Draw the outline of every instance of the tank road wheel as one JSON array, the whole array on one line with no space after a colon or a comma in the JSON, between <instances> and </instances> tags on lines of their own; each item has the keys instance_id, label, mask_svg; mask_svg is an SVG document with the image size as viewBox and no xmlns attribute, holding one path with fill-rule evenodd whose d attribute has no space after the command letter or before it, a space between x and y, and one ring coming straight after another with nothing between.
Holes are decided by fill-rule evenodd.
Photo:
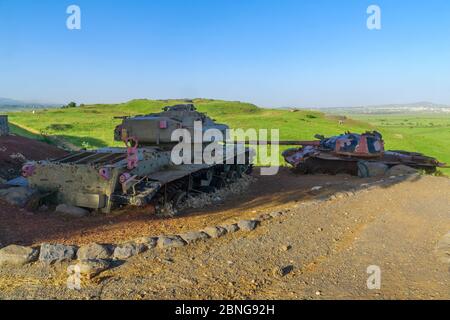
<instances>
[{"instance_id":1,"label":"tank road wheel","mask_svg":"<svg viewBox=\"0 0 450 320\"><path fill-rule=\"evenodd\" d=\"M249 167L248 165L241 164L236 166L236 171L238 175L239 179L240 178L248 171Z\"/></svg>"},{"instance_id":2,"label":"tank road wheel","mask_svg":"<svg viewBox=\"0 0 450 320\"><path fill-rule=\"evenodd\" d=\"M304 162L305 168L307 173L315 175L316 174L331 174L331 173L328 166L322 160L315 158L309 158Z\"/></svg>"},{"instance_id":3,"label":"tank road wheel","mask_svg":"<svg viewBox=\"0 0 450 320\"><path fill-rule=\"evenodd\" d=\"M210 186L214 176L214 169L210 168L211 169L208 169L204 172L202 173L201 178L201 182L200 180L201 186L202 187L206 187Z\"/></svg>"},{"instance_id":4,"label":"tank road wheel","mask_svg":"<svg viewBox=\"0 0 450 320\"><path fill-rule=\"evenodd\" d=\"M175 215L178 215L177 212L182 209L188 197L187 196L187 192L183 191L178 191L174 196L171 202L172 202L172 207L175 211L176 212Z\"/></svg>"},{"instance_id":5,"label":"tank road wheel","mask_svg":"<svg viewBox=\"0 0 450 320\"><path fill-rule=\"evenodd\" d=\"M227 175L227 182L232 183L236 182L239 178L238 172L235 170L230 171Z\"/></svg>"},{"instance_id":6,"label":"tank road wheel","mask_svg":"<svg viewBox=\"0 0 450 320\"><path fill-rule=\"evenodd\" d=\"M222 176L217 176L213 178L212 185L216 190L221 189L225 187L226 187L227 183L226 182L226 178L225 178Z\"/></svg>"},{"instance_id":7,"label":"tank road wheel","mask_svg":"<svg viewBox=\"0 0 450 320\"><path fill-rule=\"evenodd\" d=\"M296 174L301 174L303 175L308 174L308 166L304 163L299 163L297 166L292 169L292 171Z\"/></svg>"},{"instance_id":8,"label":"tank road wheel","mask_svg":"<svg viewBox=\"0 0 450 320\"><path fill-rule=\"evenodd\" d=\"M232 169L232 165L228 164L223 164L223 172L226 173L230 172Z\"/></svg>"}]
</instances>

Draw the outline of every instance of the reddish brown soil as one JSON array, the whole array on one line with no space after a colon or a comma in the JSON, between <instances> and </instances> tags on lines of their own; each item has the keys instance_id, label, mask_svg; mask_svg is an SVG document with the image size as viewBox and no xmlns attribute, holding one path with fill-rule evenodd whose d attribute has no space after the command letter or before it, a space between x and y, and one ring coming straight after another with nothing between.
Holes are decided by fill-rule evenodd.
<instances>
[{"instance_id":1,"label":"reddish brown soil","mask_svg":"<svg viewBox=\"0 0 450 320\"><path fill-rule=\"evenodd\" d=\"M68 153L67 152L54 146L36 140L25 138L25 137L9 135L9 136L0 136L0 177L8 180L17 177L20 173L21 168L25 160L18 158L12 158L11 155L21 154L28 160L43 160L49 158L55 158L63 156Z\"/></svg>"},{"instance_id":2,"label":"reddish brown soil","mask_svg":"<svg viewBox=\"0 0 450 320\"><path fill-rule=\"evenodd\" d=\"M93 242L107 243L127 241L142 236L157 236L161 234L173 234L193 230L197 230L207 226L253 217L259 213L264 213L288 207L293 203L307 200L312 197L311 188L315 186L323 186L320 194L328 194L358 186L366 181L358 178L346 176L328 176L324 175L308 176L295 175L288 169L282 168L277 176L261 176L256 172L257 181L250 186L247 193L236 196L232 196L219 205L206 207L200 210L190 210L180 217L172 218L161 218L151 214L151 208L128 208L120 210L108 215L98 215L81 218L72 218L62 217L50 212L42 212L32 213L0 203L0 244L5 245L13 243L28 245L46 242L52 242L74 244L83 244Z\"/></svg>"}]
</instances>

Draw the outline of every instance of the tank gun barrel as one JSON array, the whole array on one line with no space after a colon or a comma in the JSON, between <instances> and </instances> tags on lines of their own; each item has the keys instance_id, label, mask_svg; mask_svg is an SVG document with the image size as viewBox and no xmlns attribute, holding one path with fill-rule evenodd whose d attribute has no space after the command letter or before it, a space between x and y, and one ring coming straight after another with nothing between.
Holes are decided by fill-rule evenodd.
<instances>
[{"instance_id":1,"label":"tank gun barrel","mask_svg":"<svg viewBox=\"0 0 450 320\"><path fill-rule=\"evenodd\" d=\"M291 146L320 146L320 141L290 141L286 140L288 141L238 141L231 143L238 144L246 144L253 145L264 144L270 145Z\"/></svg>"}]
</instances>

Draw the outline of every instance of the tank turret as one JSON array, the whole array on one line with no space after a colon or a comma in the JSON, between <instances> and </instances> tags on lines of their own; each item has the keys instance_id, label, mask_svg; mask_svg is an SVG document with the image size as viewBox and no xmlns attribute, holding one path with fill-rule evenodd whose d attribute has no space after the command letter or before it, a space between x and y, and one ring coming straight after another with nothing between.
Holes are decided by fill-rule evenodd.
<instances>
[{"instance_id":1,"label":"tank turret","mask_svg":"<svg viewBox=\"0 0 450 320\"><path fill-rule=\"evenodd\" d=\"M132 137L138 141L140 145L144 145L148 146L155 145L171 145L179 141L172 141L172 134L175 130L180 129L188 130L192 137L194 136L194 125L196 122L201 123L201 127L203 132L210 129L218 129L226 138L226 132L229 127L223 124L218 124L204 113L198 112L193 104L180 104L163 108L163 112L124 118L122 124L115 128L114 137L116 141L124 141L129 138ZM205 143L211 142L209 141L202 141Z\"/></svg>"}]
</instances>

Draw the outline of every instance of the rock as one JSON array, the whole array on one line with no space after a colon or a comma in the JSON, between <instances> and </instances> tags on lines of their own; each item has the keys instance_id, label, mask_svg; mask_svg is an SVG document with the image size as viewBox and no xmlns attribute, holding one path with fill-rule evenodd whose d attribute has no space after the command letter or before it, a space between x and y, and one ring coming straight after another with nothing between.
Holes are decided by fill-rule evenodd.
<instances>
[{"instance_id":1,"label":"rock","mask_svg":"<svg viewBox=\"0 0 450 320\"><path fill-rule=\"evenodd\" d=\"M359 186L362 188L368 188L370 185L371 184L365 183L364 183Z\"/></svg>"},{"instance_id":2,"label":"rock","mask_svg":"<svg viewBox=\"0 0 450 320\"><path fill-rule=\"evenodd\" d=\"M276 218L282 216L282 213L280 212L274 212L270 213L270 215L272 218Z\"/></svg>"},{"instance_id":3,"label":"rock","mask_svg":"<svg viewBox=\"0 0 450 320\"><path fill-rule=\"evenodd\" d=\"M78 260L91 260L106 259L110 259L113 253L113 249L109 246L95 243L91 243L93 244L85 245L80 247L77 253L77 256Z\"/></svg>"},{"instance_id":4,"label":"rock","mask_svg":"<svg viewBox=\"0 0 450 320\"><path fill-rule=\"evenodd\" d=\"M129 242L130 243L126 243L116 246L116 247L114 251L113 256L114 259L123 260L127 259L131 257L139 254L145 251L146 250L146 246L145 245L141 243L137 243Z\"/></svg>"},{"instance_id":5,"label":"rock","mask_svg":"<svg viewBox=\"0 0 450 320\"><path fill-rule=\"evenodd\" d=\"M21 207L25 207L32 197L37 193L36 190L30 188L24 187L11 187L13 188L1 189L0 190L0 198L4 200L10 204Z\"/></svg>"},{"instance_id":6,"label":"rock","mask_svg":"<svg viewBox=\"0 0 450 320\"><path fill-rule=\"evenodd\" d=\"M228 233L233 233L239 231L239 228L237 224L230 224L222 226L227 232Z\"/></svg>"},{"instance_id":7,"label":"rock","mask_svg":"<svg viewBox=\"0 0 450 320\"><path fill-rule=\"evenodd\" d=\"M386 164L380 162L360 161L359 161L357 165L358 169L358 176L361 178L384 176L389 168Z\"/></svg>"},{"instance_id":8,"label":"rock","mask_svg":"<svg viewBox=\"0 0 450 320\"><path fill-rule=\"evenodd\" d=\"M269 214L263 214L259 216L259 219L262 221L266 221L271 219L273 217Z\"/></svg>"},{"instance_id":9,"label":"rock","mask_svg":"<svg viewBox=\"0 0 450 320\"><path fill-rule=\"evenodd\" d=\"M36 261L39 255L39 250L34 248L15 245L10 245L6 247L1 249L0 250L0 264L19 265L24 265Z\"/></svg>"},{"instance_id":10,"label":"rock","mask_svg":"<svg viewBox=\"0 0 450 320\"><path fill-rule=\"evenodd\" d=\"M199 241L204 240L209 238L208 234L204 233L206 232L190 232L180 235L180 236L185 242L189 243L193 243Z\"/></svg>"},{"instance_id":11,"label":"rock","mask_svg":"<svg viewBox=\"0 0 450 320\"><path fill-rule=\"evenodd\" d=\"M181 247L185 246L187 244L186 243L181 237L177 236L160 236L158 239L157 243L157 247L162 248Z\"/></svg>"},{"instance_id":12,"label":"rock","mask_svg":"<svg viewBox=\"0 0 450 320\"><path fill-rule=\"evenodd\" d=\"M291 265L287 266L281 267L275 267L272 271L272 272L274 276L283 277L287 275L288 274L293 271L293 266Z\"/></svg>"},{"instance_id":13,"label":"rock","mask_svg":"<svg viewBox=\"0 0 450 320\"><path fill-rule=\"evenodd\" d=\"M165 258L160 261L166 264L174 264L175 261L171 258Z\"/></svg>"},{"instance_id":14,"label":"rock","mask_svg":"<svg viewBox=\"0 0 450 320\"><path fill-rule=\"evenodd\" d=\"M140 243L145 245L148 249L151 249L156 247L158 238L156 237L142 237L134 241L137 243Z\"/></svg>"},{"instance_id":15,"label":"rock","mask_svg":"<svg viewBox=\"0 0 450 320\"><path fill-rule=\"evenodd\" d=\"M60 244L52 245L54 244L42 244L40 250L39 260L47 264L52 264L58 262L69 261L74 259L76 255L77 247L73 246L69 246Z\"/></svg>"},{"instance_id":16,"label":"rock","mask_svg":"<svg viewBox=\"0 0 450 320\"><path fill-rule=\"evenodd\" d=\"M254 220L241 220L240 222L239 220L238 227L243 231L251 231L255 229L257 227L258 221Z\"/></svg>"},{"instance_id":17,"label":"rock","mask_svg":"<svg viewBox=\"0 0 450 320\"><path fill-rule=\"evenodd\" d=\"M203 230L206 234L212 238L218 238L224 236L227 232L227 230L225 228L221 227L208 227Z\"/></svg>"},{"instance_id":18,"label":"rock","mask_svg":"<svg viewBox=\"0 0 450 320\"><path fill-rule=\"evenodd\" d=\"M89 259L87 260L82 260L77 263L74 270L79 270L80 274L90 279L98 275L102 272L110 268L111 264L109 261L101 259Z\"/></svg>"},{"instance_id":19,"label":"rock","mask_svg":"<svg viewBox=\"0 0 450 320\"><path fill-rule=\"evenodd\" d=\"M61 214L70 216L78 218L87 216L90 212L88 210L78 207L65 204L61 204L56 207L55 212Z\"/></svg>"},{"instance_id":20,"label":"rock","mask_svg":"<svg viewBox=\"0 0 450 320\"><path fill-rule=\"evenodd\" d=\"M345 192L336 192L338 193L334 194L335 198L338 199L342 199L348 196L347 195Z\"/></svg>"},{"instance_id":21,"label":"rock","mask_svg":"<svg viewBox=\"0 0 450 320\"><path fill-rule=\"evenodd\" d=\"M288 251L293 248L292 247L291 245L290 245L284 245L281 247L282 251Z\"/></svg>"},{"instance_id":22,"label":"rock","mask_svg":"<svg viewBox=\"0 0 450 320\"><path fill-rule=\"evenodd\" d=\"M387 176L392 176L407 175L414 174L418 173L418 170L415 169L408 166L402 165L396 165L389 169L386 173Z\"/></svg>"}]
</instances>

